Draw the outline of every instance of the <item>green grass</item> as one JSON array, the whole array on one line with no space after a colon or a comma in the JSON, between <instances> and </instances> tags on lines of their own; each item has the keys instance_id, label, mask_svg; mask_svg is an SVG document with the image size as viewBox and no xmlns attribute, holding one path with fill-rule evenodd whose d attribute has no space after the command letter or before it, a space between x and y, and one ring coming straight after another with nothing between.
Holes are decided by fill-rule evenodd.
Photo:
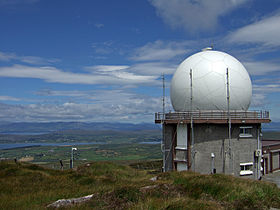
<instances>
[{"instance_id":1,"label":"green grass","mask_svg":"<svg viewBox=\"0 0 280 210\"><path fill-rule=\"evenodd\" d=\"M27 163L14 164L16 163L3 160L0 164L0 209L40 209L44 208L49 204L59 199L79 197L91 194L95 194L89 202L70 207L73 209L268 209L271 207L280 208L280 189L274 184L268 183L261 181L256 181L218 174L214 175L203 175L191 172L180 172L158 173L162 162L158 161L129 162L131 166L125 165L123 160L120 164L113 162L93 162L89 164L79 166L76 170L70 170L58 171ZM157 173L158 180L154 182L150 181L150 177L156 176L151 173Z\"/></svg>"}]
</instances>

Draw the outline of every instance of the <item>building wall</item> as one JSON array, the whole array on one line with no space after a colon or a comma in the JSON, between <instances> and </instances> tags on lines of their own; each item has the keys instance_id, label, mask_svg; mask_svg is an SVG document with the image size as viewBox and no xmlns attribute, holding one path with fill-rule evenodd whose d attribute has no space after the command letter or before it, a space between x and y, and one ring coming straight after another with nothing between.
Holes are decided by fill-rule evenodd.
<instances>
[{"instance_id":1,"label":"building wall","mask_svg":"<svg viewBox=\"0 0 280 210\"><path fill-rule=\"evenodd\" d=\"M254 175L246 175L246 177L250 177L255 178L257 170L257 161L255 158L254 153L257 148L257 131L258 125L246 125L252 127L251 131L252 137L239 137L240 131L240 127L245 125L233 124L232 125L232 130L231 139L229 142L228 131L228 124L196 124L194 127L195 150L196 152L194 163L191 168L193 170L202 173L206 174L210 174L212 170L212 161L214 161L214 167L217 173L221 173L232 174L240 177L240 163L253 163L252 170ZM211 153L214 153L215 157L213 159ZM229 152L231 147L231 153Z\"/></svg>"},{"instance_id":2,"label":"building wall","mask_svg":"<svg viewBox=\"0 0 280 210\"><path fill-rule=\"evenodd\" d=\"M213 164L216 171L216 173L221 173L232 174L240 177L240 163L247 163L252 162L253 164L252 168L253 174L251 175L246 175L246 177L257 178L257 165L258 159L255 158L254 153L257 148L257 144L258 128L261 124L245 125L252 127L251 131L252 137L239 137L240 131L240 126L245 126L242 124L232 124L231 135L231 141L229 141L228 134L228 124L194 124L194 145L195 155L193 161L191 161L191 170L205 174L210 174L213 170L212 171ZM171 132L170 130L173 130L173 138L176 131L176 127L167 124L166 128L169 127L165 133L170 136ZM231 154L229 149L231 144ZM168 144L167 140L164 142ZM169 159L168 161L173 161ZM190 126L187 127L190 129Z\"/></svg>"}]
</instances>

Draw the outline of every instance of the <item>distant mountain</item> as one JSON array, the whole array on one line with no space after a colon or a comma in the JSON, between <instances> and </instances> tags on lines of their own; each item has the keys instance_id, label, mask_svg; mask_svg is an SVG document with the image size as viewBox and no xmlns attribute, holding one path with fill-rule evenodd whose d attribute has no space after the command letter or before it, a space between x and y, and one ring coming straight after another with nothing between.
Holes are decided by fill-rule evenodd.
<instances>
[{"instance_id":1,"label":"distant mountain","mask_svg":"<svg viewBox=\"0 0 280 210\"><path fill-rule=\"evenodd\" d=\"M121 131L128 131L151 130L159 130L160 126L155 124L149 123L134 124L130 123L117 123L95 122L91 123L77 122L59 122L37 123L22 122L18 123L10 123L0 122L0 133L46 133L59 131L72 130L91 130L100 131L104 130Z\"/></svg>"},{"instance_id":2,"label":"distant mountain","mask_svg":"<svg viewBox=\"0 0 280 210\"><path fill-rule=\"evenodd\" d=\"M262 127L263 131L280 131L280 122L272 122L270 123L266 123L262 124Z\"/></svg>"},{"instance_id":3,"label":"distant mountain","mask_svg":"<svg viewBox=\"0 0 280 210\"><path fill-rule=\"evenodd\" d=\"M149 123L142 123L138 124L128 123L124 123L92 122L53 122L39 123L41 122L36 123L24 122L14 123L4 122L0 122L0 134L6 133L6 134L10 133L11 134L16 133L14 134L20 133L24 134L25 133L47 133L60 131L73 130L96 131L109 131L107 130L116 131L131 131L152 130L160 130L161 126L157 124ZM280 131L280 122L273 122L267 123L262 124L263 131Z\"/></svg>"}]
</instances>

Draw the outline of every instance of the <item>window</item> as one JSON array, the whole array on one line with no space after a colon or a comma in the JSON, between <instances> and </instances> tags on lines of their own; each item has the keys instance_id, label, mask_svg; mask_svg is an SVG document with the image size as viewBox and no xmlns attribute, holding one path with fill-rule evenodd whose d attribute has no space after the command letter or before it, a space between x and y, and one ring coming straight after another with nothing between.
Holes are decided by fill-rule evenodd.
<instances>
[{"instance_id":1,"label":"window","mask_svg":"<svg viewBox=\"0 0 280 210\"><path fill-rule=\"evenodd\" d=\"M240 132L239 137L252 137L252 126L248 127L240 127Z\"/></svg>"},{"instance_id":2,"label":"window","mask_svg":"<svg viewBox=\"0 0 280 210\"><path fill-rule=\"evenodd\" d=\"M240 174L241 176L248 175L252 175L253 173L253 162L250 162L246 163L240 163Z\"/></svg>"}]
</instances>

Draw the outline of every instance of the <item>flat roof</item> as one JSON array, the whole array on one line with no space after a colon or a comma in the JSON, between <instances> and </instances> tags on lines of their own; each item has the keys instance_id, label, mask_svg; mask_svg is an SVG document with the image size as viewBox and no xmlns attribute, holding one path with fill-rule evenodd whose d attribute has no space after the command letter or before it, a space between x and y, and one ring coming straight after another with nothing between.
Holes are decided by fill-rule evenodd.
<instances>
[{"instance_id":1,"label":"flat roof","mask_svg":"<svg viewBox=\"0 0 280 210\"><path fill-rule=\"evenodd\" d=\"M280 140L264 140L263 138L262 142L262 146L271 146L280 144Z\"/></svg>"}]
</instances>

